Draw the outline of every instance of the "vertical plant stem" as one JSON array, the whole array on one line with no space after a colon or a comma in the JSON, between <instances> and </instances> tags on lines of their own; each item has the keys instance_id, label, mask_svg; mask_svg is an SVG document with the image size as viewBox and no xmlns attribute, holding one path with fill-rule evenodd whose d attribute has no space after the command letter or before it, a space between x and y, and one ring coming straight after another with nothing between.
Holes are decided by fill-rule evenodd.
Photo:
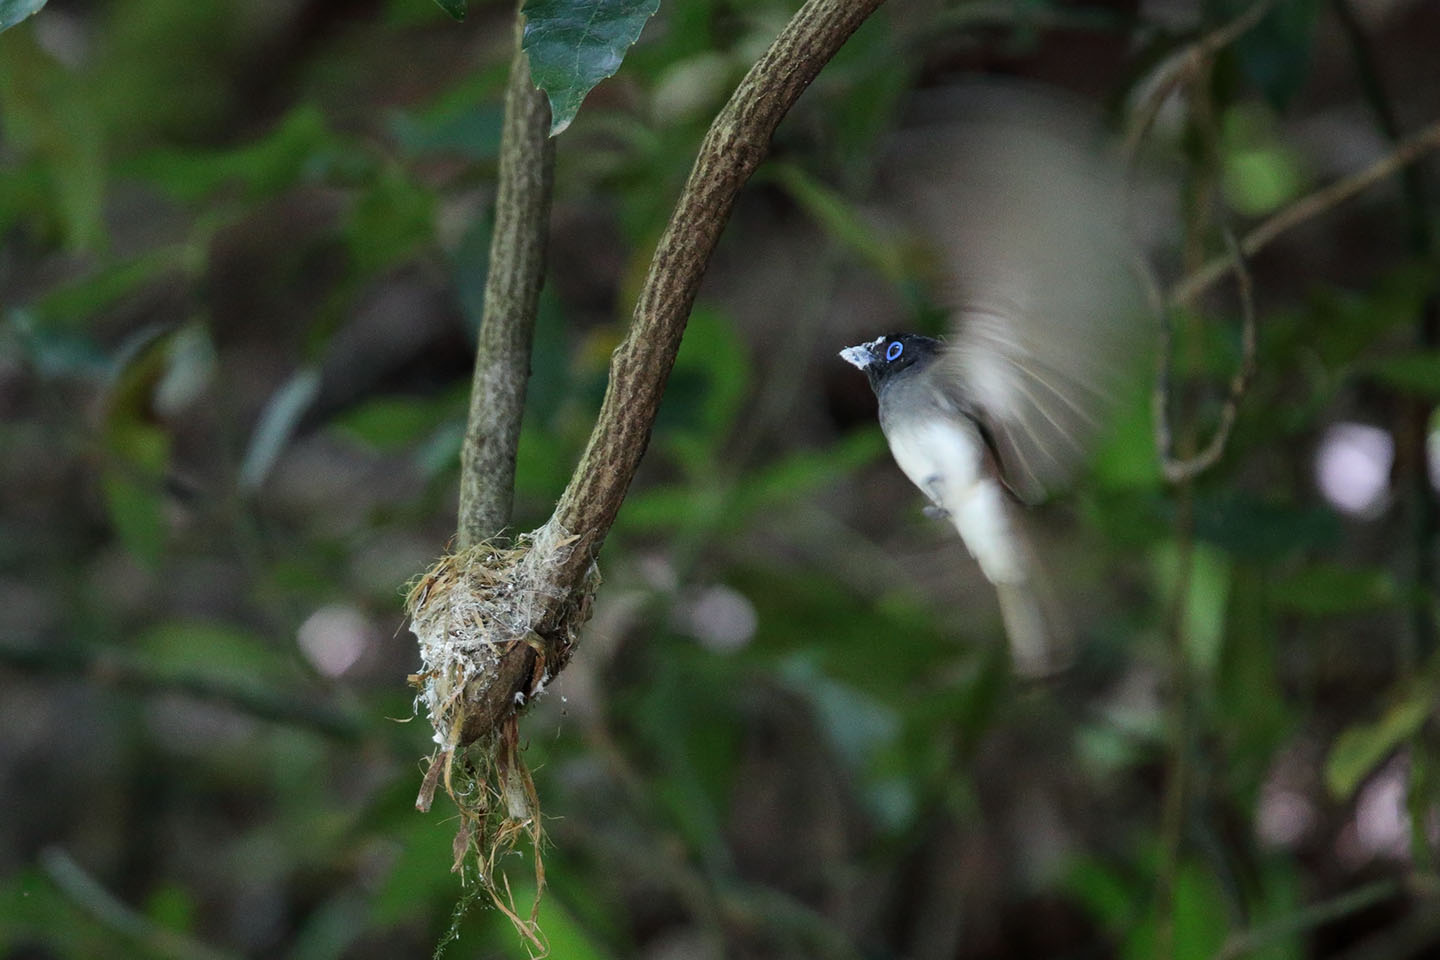
<instances>
[{"instance_id":1,"label":"vertical plant stem","mask_svg":"<svg viewBox=\"0 0 1440 960\"><path fill-rule=\"evenodd\" d=\"M1427 445L1432 404L1422 398L1402 398L1396 432L1396 465L1412 536L1410 573L1414 588L1409 608L1408 629L1402 636L1401 660L1407 672L1428 661L1435 647L1434 592L1436 581L1435 551L1440 518L1430 480ZM1361 88L1383 134L1393 145L1402 141L1402 130L1364 30L1348 0L1332 0L1332 6L1346 38ZM1435 762L1430 753L1431 745L1422 729L1410 742L1409 807L1411 814L1411 849L1418 869L1429 871L1435 868L1426 815L1435 792ZM1429 195L1421 168L1408 165L1400 175L1409 250L1417 258L1433 262L1436 254L1435 237L1430 221ZM1418 350L1433 351L1440 347L1440 290L1432 288L1422 305L1416 321L1415 340Z\"/></svg>"},{"instance_id":2,"label":"vertical plant stem","mask_svg":"<svg viewBox=\"0 0 1440 960\"><path fill-rule=\"evenodd\" d=\"M505 99L495 218L466 432L463 440L457 542L460 550L499 533L510 522L516 458L529 374L535 317L544 274L554 163L553 141L549 138L550 114L547 98L532 82L527 58L521 47L524 21L517 8L514 49Z\"/></svg>"},{"instance_id":3,"label":"vertical plant stem","mask_svg":"<svg viewBox=\"0 0 1440 960\"><path fill-rule=\"evenodd\" d=\"M1413 536L1412 577L1416 587L1409 624L1411 650L1407 651L1410 666L1427 660L1436 642L1432 594L1436 583L1435 550L1440 518L1428 474L1427 441L1431 403L1413 399L1406 403L1397 434L1397 465L1406 488L1404 492ZM1347 40L1361 88L1383 134L1393 145L1402 142L1403 132L1369 42L1349 0L1332 0L1332 5ZM1435 235L1430 220L1430 196L1421 168L1408 165L1400 174L1408 247L1415 257L1433 261L1436 255ZM1426 351L1440 349L1440 290L1431 289L1416 320L1416 347Z\"/></svg>"},{"instance_id":4,"label":"vertical plant stem","mask_svg":"<svg viewBox=\"0 0 1440 960\"><path fill-rule=\"evenodd\" d=\"M1176 488L1175 571L1172 604L1167 625L1166 661L1169 685L1169 741L1160 828L1161 858L1156 903L1156 957L1169 960L1176 955L1175 928L1177 890L1183 855L1184 826L1190 791L1191 680L1186 632L1194 557L1194 475L1183 475ZM1204 238L1214 219L1212 209L1215 178L1214 119L1209 90L1211 72L1207 62L1191 74L1189 124L1194 155L1185 197L1185 240L1182 259L1188 272L1204 261ZM1193 403L1182 403L1178 444L1181 461L1195 457L1198 444ZM1189 370L1198 367L1201 340L1200 315L1193 310L1186 312Z\"/></svg>"},{"instance_id":5,"label":"vertical plant stem","mask_svg":"<svg viewBox=\"0 0 1440 960\"><path fill-rule=\"evenodd\" d=\"M1174 587L1166 633L1166 659L1169 670L1169 739L1160 827L1161 857L1157 888L1156 956L1162 960L1171 960L1176 954L1175 933L1176 896L1183 850L1184 826L1189 792L1190 686L1186 637L1188 602L1193 564L1193 479L1186 478L1176 489L1176 546Z\"/></svg>"}]
</instances>

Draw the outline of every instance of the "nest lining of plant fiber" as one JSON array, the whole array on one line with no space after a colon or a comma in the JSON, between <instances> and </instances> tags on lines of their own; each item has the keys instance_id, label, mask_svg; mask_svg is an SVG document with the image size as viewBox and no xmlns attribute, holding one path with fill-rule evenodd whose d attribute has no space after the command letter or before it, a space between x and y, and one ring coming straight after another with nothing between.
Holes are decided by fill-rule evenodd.
<instances>
[{"instance_id":1,"label":"nest lining of plant fiber","mask_svg":"<svg viewBox=\"0 0 1440 960\"><path fill-rule=\"evenodd\" d=\"M593 563L579 591L558 581L557 573L571 557L579 537L552 523L507 543L490 539L439 560L409 588L406 604L411 630L416 636L422 663L421 671L410 678L417 690L416 707L423 707L434 729L434 741L442 751L452 751L495 732L466 730L472 709L496 678L503 656L517 644L525 644L537 651L535 670L526 689L515 692L515 707L523 707L539 695L570 654L588 613L599 576Z\"/></svg>"}]
</instances>

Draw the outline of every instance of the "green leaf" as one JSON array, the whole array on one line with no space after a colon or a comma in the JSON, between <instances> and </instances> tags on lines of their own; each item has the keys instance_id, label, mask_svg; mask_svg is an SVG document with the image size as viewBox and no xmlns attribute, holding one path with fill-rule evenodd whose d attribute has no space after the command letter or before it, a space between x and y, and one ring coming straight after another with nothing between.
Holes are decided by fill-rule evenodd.
<instances>
[{"instance_id":1,"label":"green leaf","mask_svg":"<svg viewBox=\"0 0 1440 960\"><path fill-rule=\"evenodd\" d=\"M117 535L130 553L152 568L158 563L165 541L165 529L161 488L147 478L139 477L122 467L113 467L105 469L101 481L108 515Z\"/></svg>"},{"instance_id":2,"label":"green leaf","mask_svg":"<svg viewBox=\"0 0 1440 960\"><path fill-rule=\"evenodd\" d=\"M8 29L36 13L44 6L47 0L0 0L0 31Z\"/></svg>"},{"instance_id":3,"label":"green leaf","mask_svg":"<svg viewBox=\"0 0 1440 960\"><path fill-rule=\"evenodd\" d=\"M1135 883L1111 866L1095 857L1083 856L1073 860L1062 881L1067 890L1083 905L1091 917L1104 929L1115 935L1121 935L1135 923L1139 898Z\"/></svg>"},{"instance_id":4,"label":"green leaf","mask_svg":"<svg viewBox=\"0 0 1440 960\"><path fill-rule=\"evenodd\" d=\"M391 453L403 450L431 436L452 415L464 416L464 399L448 394L440 397L407 397L381 396L357 406L333 421L335 427L352 440L381 452Z\"/></svg>"},{"instance_id":5,"label":"green leaf","mask_svg":"<svg viewBox=\"0 0 1440 960\"><path fill-rule=\"evenodd\" d=\"M104 133L92 95L82 79L39 47L30 30L6 42L5 56L0 56L0 109L7 152L37 164L45 214L72 250L95 250L105 245L106 233L103 211L107 180Z\"/></svg>"},{"instance_id":6,"label":"green leaf","mask_svg":"<svg viewBox=\"0 0 1440 960\"><path fill-rule=\"evenodd\" d=\"M371 901L370 923L381 930L409 921L460 895L461 885L448 868L453 859L452 843L455 831L453 825L439 819L412 816L398 822L386 837L399 852Z\"/></svg>"},{"instance_id":7,"label":"green leaf","mask_svg":"<svg viewBox=\"0 0 1440 960\"><path fill-rule=\"evenodd\" d=\"M795 164L780 162L767 165L762 174L780 184L797 204L838 243L854 251L888 281L898 284L907 278L906 256L901 244L871 223L867 223L848 199Z\"/></svg>"},{"instance_id":8,"label":"green leaf","mask_svg":"<svg viewBox=\"0 0 1440 960\"><path fill-rule=\"evenodd\" d=\"M435 0L436 4L447 14L452 17L455 21L463 21L467 12L467 0Z\"/></svg>"},{"instance_id":9,"label":"green leaf","mask_svg":"<svg viewBox=\"0 0 1440 960\"><path fill-rule=\"evenodd\" d=\"M552 114L551 136L559 135L571 124L588 92L602 80L616 74L628 49L635 43L647 20L657 11L660 0L528 0L523 11L526 18L523 47L528 55L532 81L548 95Z\"/></svg>"},{"instance_id":10,"label":"green leaf","mask_svg":"<svg viewBox=\"0 0 1440 960\"><path fill-rule=\"evenodd\" d=\"M172 621L157 625L133 640L133 650L138 657L162 674L171 676L202 677L250 687L291 684L303 679L303 675L289 654L246 629L217 622L191 621Z\"/></svg>"},{"instance_id":11,"label":"green leaf","mask_svg":"<svg viewBox=\"0 0 1440 960\"><path fill-rule=\"evenodd\" d=\"M586 930L560 899L548 897L543 902L540 922L552 956L569 960L609 960L613 955L602 947ZM504 941L508 954L518 960L527 960L533 955L520 937L507 936ZM518 904L529 904L533 896L533 886L522 883L516 883L515 898Z\"/></svg>"},{"instance_id":12,"label":"green leaf","mask_svg":"<svg viewBox=\"0 0 1440 960\"><path fill-rule=\"evenodd\" d=\"M1315 616L1322 616L1351 613L1383 606L1394 601L1398 590L1393 579L1386 571L1375 569L1351 569L1328 564L1319 564L1303 570L1275 584L1271 591L1271 598L1280 607L1294 612Z\"/></svg>"},{"instance_id":13,"label":"green leaf","mask_svg":"<svg viewBox=\"0 0 1440 960\"><path fill-rule=\"evenodd\" d=\"M1389 358L1371 365L1370 370L1377 379L1401 391L1425 398L1435 399L1440 398L1440 352L1424 352Z\"/></svg>"},{"instance_id":14,"label":"green leaf","mask_svg":"<svg viewBox=\"0 0 1440 960\"><path fill-rule=\"evenodd\" d=\"M1325 775L1327 787L1336 799L1344 800L1350 797L1361 782L1397 748L1417 732L1436 705L1436 690L1431 683L1416 685L1374 722L1353 725L1341 733L1333 745L1326 762Z\"/></svg>"},{"instance_id":15,"label":"green leaf","mask_svg":"<svg viewBox=\"0 0 1440 960\"><path fill-rule=\"evenodd\" d=\"M292 960L339 960L366 932L366 922L369 916L369 905L360 894L348 890L338 894L312 911L298 931L289 955Z\"/></svg>"},{"instance_id":16,"label":"green leaf","mask_svg":"<svg viewBox=\"0 0 1440 960\"><path fill-rule=\"evenodd\" d=\"M1223 184L1227 197L1235 208L1246 215L1257 216L1269 212L1298 195L1305 188L1306 180L1301 159L1282 139L1277 118L1260 103L1251 101L1234 106L1226 112L1223 122L1222 141Z\"/></svg>"},{"instance_id":17,"label":"green leaf","mask_svg":"<svg viewBox=\"0 0 1440 960\"><path fill-rule=\"evenodd\" d=\"M698 442L688 451L704 462L707 454L713 454L729 433L743 406L751 375L749 360L744 344L730 321L713 309L698 307L692 312L667 390L667 398L657 421L656 433L671 445L683 433Z\"/></svg>"},{"instance_id":18,"label":"green leaf","mask_svg":"<svg viewBox=\"0 0 1440 960\"><path fill-rule=\"evenodd\" d=\"M345 238L351 254L353 268L359 276L370 275L409 256L418 247L433 240L435 199L432 193L411 180L398 167L382 171L356 204L345 230Z\"/></svg>"},{"instance_id":19,"label":"green leaf","mask_svg":"<svg viewBox=\"0 0 1440 960\"><path fill-rule=\"evenodd\" d=\"M1240 558L1257 560L1282 558L1299 550L1319 551L1332 548L1341 539L1341 526L1333 511L1322 507L1304 506L1269 500L1244 493L1226 490L1205 494L1197 498L1195 506L1195 530L1198 538L1215 545Z\"/></svg>"},{"instance_id":20,"label":"green leaf","mask_svg":"<svg viewBox=\"0 0 1440 960\"><path fill-rule=\"evenodd\" d=\"M450 154L476 161L490 161L497 155L499 150L503 111L498 104L466 104L464 109L422 114L395 112L389 117L388 126L391 134L399 145L410 155Z\"/></svg>"},{"instance_id":21,"label":"green leaf","mask_svg":"<svg viewBox=\"0 0 1440 960\"><path fill-rule=\"evenodd\" d=\"M117 352L113 382L109 386L103 432L106 457L100 480L111 524L126 549L152 568L159 561L165 542L163 480L169 463L170 443L168 435L149 418L155 380L165 366L168 343L142 331Z\"/></svg>"},{"instance_id":22,"label":"green leaf","mask_svg":"<svg viewBox=\"0 0 1440 960\"><path fill-rule=\"evenodd\" d=\"M321 111L314 104L303 104L291 110L265 134L238 147L215 150L190 148L181 150L164 148L147 152L125 166L126 171L150 181L184 202L200 202L224 186L238 185L252 198L271 196L334 165L330 158L358 151L330 130Z\"/></svg>"},{"instance_id":23,"label":"green leaf","mask_svg":"<svg viewBox=\"0 0 1440 960\"><path fill-rule=\"evenodd\" d=\"M29 305L28 315L35 329L44 330L65 326L79 328L95 314L131 295L169 270L173 270L184 253L179 247L164 247L157 251L141 255L82 275L73 282L58 286Z\"/></svg>"},{"instance_id":24,"label":"green leaf","mask_svg":"<svg viewBox=\"0 0 1440 960\"><path fill-rule=\"evenodd\" d=\"M1270 212L1297 195L1303 187L1303 179L1292 157L1282 150L1249 149L1236 151L1224 159L1224 184L1227 197L1238 211L1249 216L1257 216Z\"/></svg>"}]
</instances>

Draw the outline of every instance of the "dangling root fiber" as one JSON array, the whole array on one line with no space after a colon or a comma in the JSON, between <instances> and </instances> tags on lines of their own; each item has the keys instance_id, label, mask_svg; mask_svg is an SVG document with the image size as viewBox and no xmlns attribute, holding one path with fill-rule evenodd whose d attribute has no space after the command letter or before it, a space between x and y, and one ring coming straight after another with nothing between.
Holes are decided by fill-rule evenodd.
<instances>
[{"instance_id":1,"label":"dangling root fiber","mask_svg":"<svg viewBox=\"0 0 1440 960\"><path fill-rule=\"evenodd\" d=\"M550 571L568 559L578 538L547 526L506 546L491 540L440 560L410 587L406 605L422 658L422 671L409 678L417 689L416 708L423 706L434 728L436 749L429 759L416 805L426 812L441 785L459 810L460 825L455 838L452 870L463 875L471 852L480 883L497 908L511 920L539 958L549 951L537 924L540 898L544 888L543 833L539 800L519 744L518 712L544 690L555 670L568 658L598 582L595 568L577 597L555 583ZM493 730L469 731L474 706L493 684L503 654L520 642L536 650L535 669L524 690L514 692L514 706ZM526 916L516 907L507 876L496 868L501 857L514 852L521 839L528 839L534 855L535 897Z\"/></svg>"}]
</instances>

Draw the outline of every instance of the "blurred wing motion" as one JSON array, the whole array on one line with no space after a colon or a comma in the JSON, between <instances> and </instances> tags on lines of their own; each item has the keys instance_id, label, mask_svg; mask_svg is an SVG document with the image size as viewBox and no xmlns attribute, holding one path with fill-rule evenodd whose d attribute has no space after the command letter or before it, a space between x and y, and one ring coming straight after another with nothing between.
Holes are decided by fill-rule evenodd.
<instances>
[{"instance_id":1,"label":"blurred wing motion","mask_svg":"<svg viewBox=\"0 0 1440 960\"><path fill-rule=\"evenodd\" d=\"M1025 90L987 87L964 91L943 133L926 135L906 159L918 173L913 191L916 219L937 246L945 305L953 312L946 358L949 376L982 416L997 450L1005 481L1021 499L1034 502L1068 479L1102 423L1120 378L1148 348L1130 269L1134 257L1125 236L1120 178L1103 151L1098 135L1075 106Z\"/></svg>"}]
</instances>

